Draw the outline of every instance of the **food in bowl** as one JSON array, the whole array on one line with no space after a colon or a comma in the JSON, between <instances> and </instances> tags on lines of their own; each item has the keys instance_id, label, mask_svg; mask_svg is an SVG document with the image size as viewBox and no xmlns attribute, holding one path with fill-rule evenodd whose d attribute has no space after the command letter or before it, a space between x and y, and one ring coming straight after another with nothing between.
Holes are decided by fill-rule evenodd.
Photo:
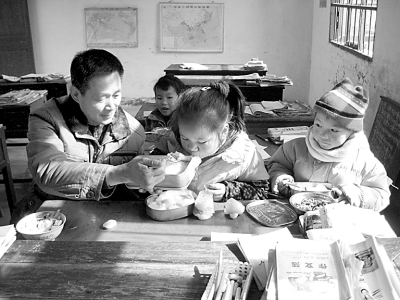
<instances>
[{"instance_id":1,"label":"food in bowl","mask_svg":"<svg viewBox=\"0 0 400 300\"><path fill-rule=\"evenodd\" d=\"M309 211L317 210L318 209L326 204L326 202L322 201L323 200L317 198L311 197L312 198L308 198L302 199L300 203L296 203L296 208L298 208L302 210Z\"/></svg>"},{"instance_id":2,"label":"food in bowl","mask_svg":"<svg viewBox=\"0 0 400 300\"><path fill-rule=\"evenodd\" d=\"M337 202L333 198L327 195L321 193L311 192L300 192L290 197L289 202L295 209L297 213L302 214L308 211L316 210L327 204L333 203Z\"/></svg>"},{"instance_id":3,"label":"food in bowl","mask_svg":"<svg viewBox=\"0 0 400 300\"><path fill-rule=\"evenodd\" d=\"M149 196L146 200L146 211L149 216L153 219L159 221L166 221L173 220L181 218L186 217L193 214L194 205L196 194L189 190L184 189L182 190L168 190L163 192L159 195L153 195Z\"/></svg>"},{"instance_id":4,"label":"food in bowl","mask_svg":"<svg viewBox=\"0 0 400 300\"><path fill-rule=\"evenodd\" d=\"M154 195L147 198L147 205L151 208L157 210L167 210L179 208L187 206L193 204L195 200L193 195L194 193L189 190L168 190L163 192L159 195Z\"/></svg>"},{"instance_id":5,"label":"food in bowl","mask_svg":"<svg viewBox=\"0 0 400 300\"><path fill-rule=\"evenodd\" d=\"M61 232L63 228L66 221L66 216L59 211L46 211L34 213L27 216L22 219L17 223L16 230L23 235L26 239L41 240L52 240L56 238Z\"/></svg>"}]
</instances>

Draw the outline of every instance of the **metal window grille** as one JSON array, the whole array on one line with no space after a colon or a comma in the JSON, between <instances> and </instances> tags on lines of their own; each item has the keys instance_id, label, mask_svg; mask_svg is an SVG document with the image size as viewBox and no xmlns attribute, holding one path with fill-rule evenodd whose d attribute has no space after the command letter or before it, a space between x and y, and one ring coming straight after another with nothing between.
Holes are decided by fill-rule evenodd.
<instances>
[{"instance_id":1,"label":"metal window grille","mask_svg":"<svg viewBox=\"0 0 400 300\"><path fill-rule=\"evenodd\" d=\"M331 0L330 33L330 42L350 51L356 54L361 54L362 57L372 58L374 45L376 24L377 4L378 0Z\"/></svg>"}]
</instances>

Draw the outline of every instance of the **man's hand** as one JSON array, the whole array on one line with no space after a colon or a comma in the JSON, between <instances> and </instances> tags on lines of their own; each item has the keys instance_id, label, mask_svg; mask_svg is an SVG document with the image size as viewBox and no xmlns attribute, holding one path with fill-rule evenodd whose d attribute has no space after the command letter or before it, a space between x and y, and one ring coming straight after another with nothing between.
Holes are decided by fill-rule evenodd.
<instances>
[{"instance_id":1,"label":"man's hand","mask_svg":"<svg viewBox=\"0 0 400 300\"><path fill-rule=\"evenodd\" d=\"M226 189L224 184L220 183L215 183L211 184L207 184L206 188L213 194L213 200L216 201L220 201L222 200L224 195L225 195L225 191Z\"/></svg>"},{"instance_id":2,"label":"man's hand","mask_svg":"<svg viewBox=\"0 0 400 300\"><path fill-rule=\"evenodd\" d=\"M106 176L107 184L110 185L122 184L124 183L132 186L139 187L153 193L154 186L164 180L165 176L165 160L154 159L145 157L137 156L132 160L125 164L117 166L112 167L107 170Z\"/></svg>"}]
</instances>

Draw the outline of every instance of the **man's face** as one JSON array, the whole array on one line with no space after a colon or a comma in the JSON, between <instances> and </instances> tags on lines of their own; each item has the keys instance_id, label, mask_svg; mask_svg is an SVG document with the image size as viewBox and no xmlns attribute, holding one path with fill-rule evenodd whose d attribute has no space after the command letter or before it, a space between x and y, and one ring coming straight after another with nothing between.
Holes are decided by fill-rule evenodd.
<instances>
[{"instance_id":1,"label":"man's face","mask_svg":"<svg viewBox=\"0 0 400 300\"><path fill-rule=\"evenodd\" d=\"M120 105L122 94L121 92L122 86L121 78L118 72L107 75L94 77L89 83L89 87L83 96L77 89L73 95L75 99L79 104L81 109L87 118L89 125L97 126L101 124L106 125L112 122L115 113Z\"/></svg>"}]
</instances>

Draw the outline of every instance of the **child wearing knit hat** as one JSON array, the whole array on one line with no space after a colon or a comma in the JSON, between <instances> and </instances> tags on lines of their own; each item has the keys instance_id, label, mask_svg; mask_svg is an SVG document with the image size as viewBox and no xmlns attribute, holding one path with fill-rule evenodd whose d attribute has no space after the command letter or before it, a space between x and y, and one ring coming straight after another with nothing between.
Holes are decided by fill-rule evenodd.
<instances>
[{"instance_id":1,"label":"child wearing knit hat","mask_svg":"<svg viewBox=\"0 0 400 300\"><path fill-rule=\"evenodd\" d=\"M360 86L354 86L350 79L346 78L331 90L323 95L315 104L313 109L316 113L314 124L309 129L305 138L298 138L283 144L268 161L267 168L270 175L272 191L288 196L289 192L288 183L293 182L309 182L330 183L346 202L354 206L381 211L388 206L390 194L389 187L391 181L387 176L385 168L373 154L370 149L368 141L363 131L363 121L369 100L368 91Z\"/></svg>"}]
</instances>

